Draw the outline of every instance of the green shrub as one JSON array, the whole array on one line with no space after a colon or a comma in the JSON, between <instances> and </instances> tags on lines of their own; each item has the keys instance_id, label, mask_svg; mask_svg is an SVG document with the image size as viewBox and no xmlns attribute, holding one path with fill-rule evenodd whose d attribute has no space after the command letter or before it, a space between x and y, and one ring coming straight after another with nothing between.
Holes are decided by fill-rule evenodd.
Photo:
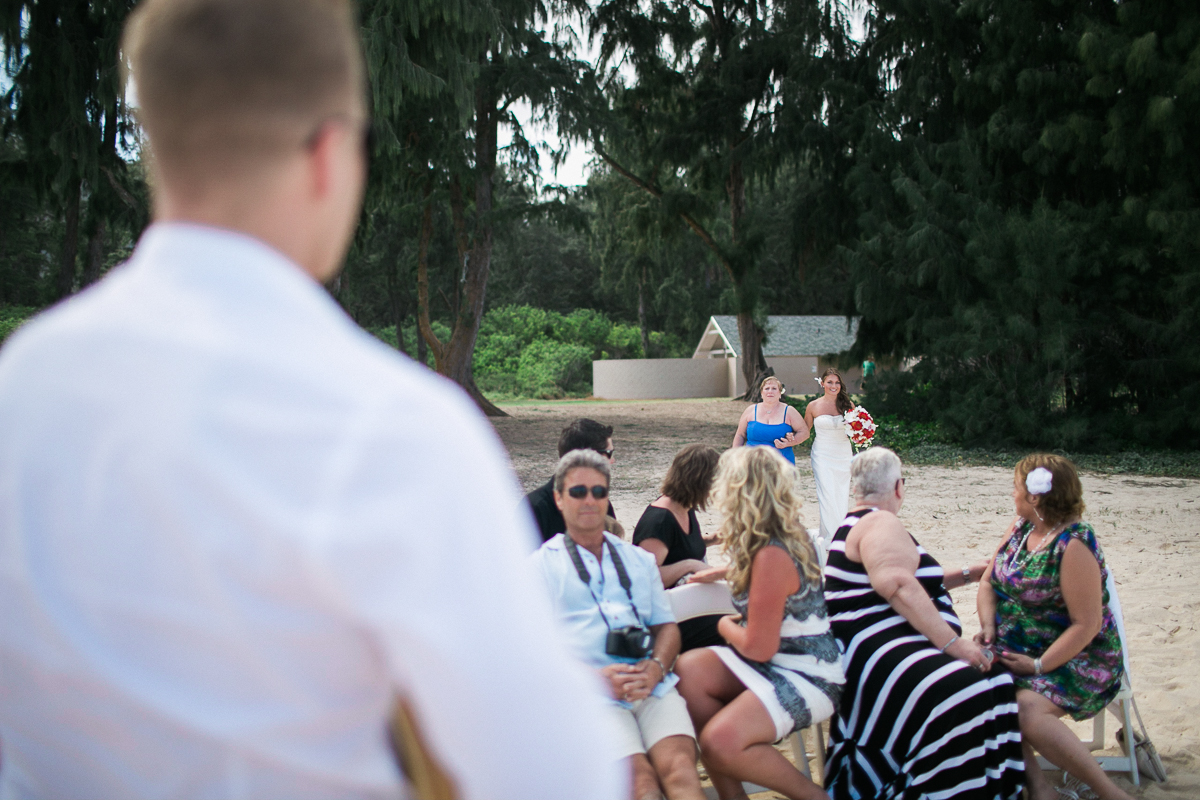
<instances>
[{"instance_id":1,"label":"green shrub","mask_svg":"<svg viewBox=\"0 0 1200 800\"><path fill-rule=\"evenodd\" d=\"M474 355L474 374L478 386L488 396L499 400L523 398L553 399L569 396L585 396L591 393L591 361L610 358L644 358L640 330L636 325L613 322L601 312L583 307L566 314L529 306L510 305L489 310L482 321ZM690 355L690 347L677 337L660 332L650 332L652 357L679 357ZM394 326L370 329L377 338L395 347L396 338ZM416 329L414 324L405 328L405 343L412 356L416 343ZM435 320L433 329L444 342L449 336L448 328Z\"/></svg>"},{"instance_id":2,"label":"green shrub","mask_svg":"<svg viewBox=\"0 0 1200 800\"><path fill-rule=\"evenodd\" d=\"M543 399L559 398L570 392L587 393L590 388L592 353L586 346L538 338L522 352L516 374L517 388L527 396Z\"/></svg>"},{"instance_id":3,"label":"green shrub","mask_svg":"<svg viewBox=\"0 0 1200 800\"><path fill-rule=\"evenodd\" d=\"M0 306L0 344L23 323L37 313L38 309L24 306Z\"/></svg>"}]
</instances>

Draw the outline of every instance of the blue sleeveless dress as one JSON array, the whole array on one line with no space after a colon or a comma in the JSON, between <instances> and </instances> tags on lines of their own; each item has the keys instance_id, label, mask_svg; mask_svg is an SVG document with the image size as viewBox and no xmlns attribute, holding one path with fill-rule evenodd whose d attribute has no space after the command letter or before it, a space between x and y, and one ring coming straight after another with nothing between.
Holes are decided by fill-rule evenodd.
<instances>
[{"instance_id":1,"label":"blue sleeveless dress","mask_svg":"<svg viewBox=\"0 0 1200 800\"><path fill-rule=\"evenodd\" d=\"M757 421L757 414L758 404L754 405L754 420L747 423L746 432L746 446L766 446L776 450L793 465L796 463L793 448L777 449L774 444L774 440L786 437L794 429L786 423L786 405L783 423L771 425Z\"/></svg>"}]
</instances>

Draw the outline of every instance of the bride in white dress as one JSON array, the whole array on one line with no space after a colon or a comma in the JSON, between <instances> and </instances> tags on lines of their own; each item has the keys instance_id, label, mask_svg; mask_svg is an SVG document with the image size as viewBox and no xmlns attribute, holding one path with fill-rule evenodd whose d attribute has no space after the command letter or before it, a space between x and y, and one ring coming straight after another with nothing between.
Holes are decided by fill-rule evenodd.
<instances>
[{"instance_id":1,"label":"bride in white dress","mask_svg":"<svg viewBox=\"0 0 1200 800\"><path fill-rule=\"evenodd\" d=\"M834 368L827 368L820 379L824 395L806 405L805 421L816 434L810 453L811 464L818 497L820 521L820 540L826 551L847 512L849 503L850 465L854 450L844 428L844 414L853 407L839 373Z\"/></svg>"}]
</instances>

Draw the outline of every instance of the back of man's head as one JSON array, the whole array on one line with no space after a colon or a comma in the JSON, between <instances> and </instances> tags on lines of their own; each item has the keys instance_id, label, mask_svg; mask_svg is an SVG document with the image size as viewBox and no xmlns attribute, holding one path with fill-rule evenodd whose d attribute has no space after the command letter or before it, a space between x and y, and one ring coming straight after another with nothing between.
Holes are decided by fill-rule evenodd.
<instances>
[{"instance_id":1,"label":"back of man's head","mask_svg":"<svg viewBox=\"0 0 1200 800\"><path fill-rule=\"evenodd\" d=\"M613 433L613 427L598 422L587 418L579 418L562 430L558 445L558 453L560 458L570 451L581 449L593 450L599 453L604 453L607 448L607 444Z\"/></svg>"},{"instance_id":2,"label":"back of man's head","mask_svg":"<svg viewBox=\"0 0 1200 800\"><path fill-rule=\"evenodd\" d=\"M323 122L332 118L362 116L365 79L353 10L348 0L143 0L131 15L121 42L136 92L140 120L147 134L154 165L161 178L175 185L193 185L244 173L248 168L265 166L304 144Z\"/></svg>"}]
</instances>

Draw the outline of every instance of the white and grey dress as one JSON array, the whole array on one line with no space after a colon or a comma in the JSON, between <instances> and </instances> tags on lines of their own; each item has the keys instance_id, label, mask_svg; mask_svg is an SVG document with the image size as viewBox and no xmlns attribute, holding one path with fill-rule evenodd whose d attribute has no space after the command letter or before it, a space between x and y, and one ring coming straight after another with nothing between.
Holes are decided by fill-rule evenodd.
<instances>
[{"instance_id":1,"label":"white and grey dress","mask_svg":"<svg viewBox=\"0 0 1200 800\"><path fill-rule=\"evenodd\" d=\"M748 659L731 647L723 646L711 648L734 674L764 705L774 721L778 741L795 730L809 726L814 721L829 718L835 713L845 679L841 664L841 654L831 630L824 601L822 583L807 580L801 565L793 558L800 580L799 590L786 598L778 651L768 662L759 662ZM734 607L742 616L741 624L745 626L749 613L748 591L732 597ZM772 545L786 549L780 543L773 541Z\"/></svg>"}]
</instances>

